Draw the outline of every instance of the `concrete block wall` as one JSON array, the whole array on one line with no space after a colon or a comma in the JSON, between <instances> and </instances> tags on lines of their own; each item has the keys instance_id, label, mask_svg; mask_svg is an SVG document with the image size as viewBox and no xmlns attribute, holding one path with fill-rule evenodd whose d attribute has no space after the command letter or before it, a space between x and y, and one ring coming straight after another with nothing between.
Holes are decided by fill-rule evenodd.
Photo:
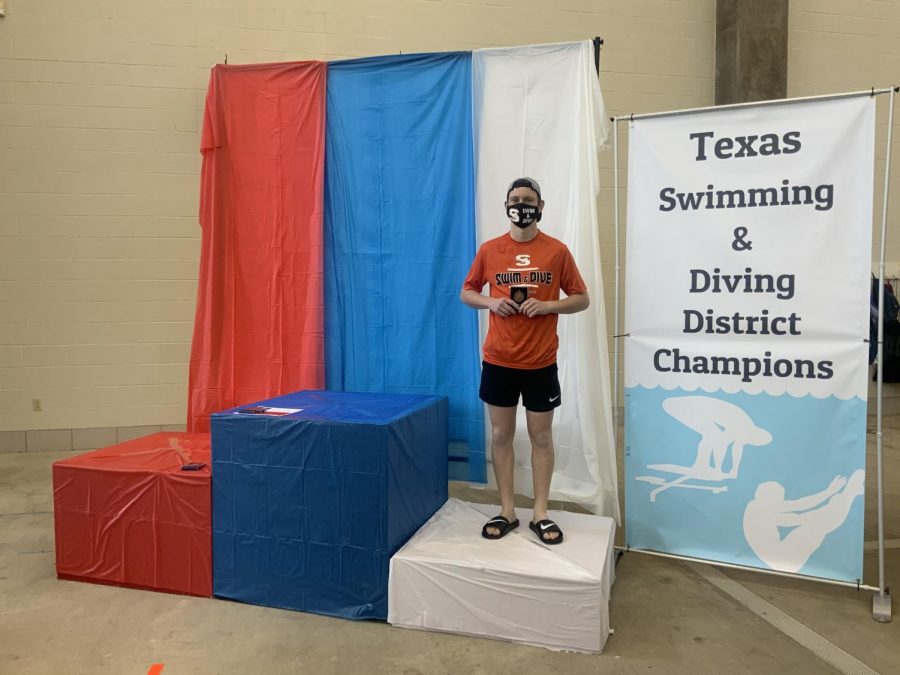
<instances>
[{"instance_id":1,"label":"concrete block wall","mask_svg":"<svg viewBox=\"0 0 900 675\"><path fill-rule=\"evenodd\" d=\"M793 0L790 7L789 32L788 89L790 96L806 96L900 85L900 2L856 2L852 0ZM886 260L894 264L890 267L895 270L900 262L900 171L895 170L900 159L900 135L897 121L900 117L900 96L895 101L894 127L890 192L892 203ZM877 102L876 127L876 209L873 260L878 260L887 129L888 96L880 96Z\"/></svg>"},{"instance_id":2,"label":"concrete block wall","mask_svg":"<svg viewBox=\"0 0 900 675\"><path fill-rule=\"evenodd\" d=\"M852 0L791 0L789 18L788 96L808 96L900 85L900 2L860 2ZM885 256L887 263L886 276L900 277L900 94L895 102L887 241ZM875 199L872 260L877 261L880 254L881 221L887 134L888 96L880 96L877 101L875 159ZM891 413L900 412L900 384L884 385L885 411ZM875 414L873 383L870 387L870 414Z\"/></svg>"},{"instance_id":3,"label":"concrete block wall","mask_svg":"<svg viewBox=\"0 0 900 675\"><path fill-rule=\"evenodd\" d=\"M230 63L342 58L403 52L451 50L604 37L601 82L610 113L642 112L708 105L713 102L714 0L558 0L485 0L450 2L430 0L328 0L240 2L236 0L7 0L0 24L0 449L20 449L42 447L107 443L122 428L155 428L183 424L199 250L198 203L200 125L209 68L227 55ZM612 331L613 259L611 152L602 156L603 190L600 201L606 302ZM624 194L626 140L623 132L621 175Z\"/></svg>"}]
</instances>

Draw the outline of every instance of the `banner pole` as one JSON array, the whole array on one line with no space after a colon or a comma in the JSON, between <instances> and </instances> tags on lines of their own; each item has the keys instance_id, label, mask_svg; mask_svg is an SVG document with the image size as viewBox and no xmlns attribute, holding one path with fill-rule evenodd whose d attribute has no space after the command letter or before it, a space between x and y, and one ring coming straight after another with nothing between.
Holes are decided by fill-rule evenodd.
<instances>
[{"instance_id":1,"label":"banner pole","mask_svg":"<svg viewBox=\"0 0 900 675\"><path fill-rule=\"evenodd\" d=\"M866 96L874 96L894 92L894 87L883 88L835 94L757 101L753 101L733 104L667 111L637 114L631 114L620 116L613 119L642 120L708 112L716 112L744 108L759 107L810 101L821 101Z\"/></svg>"},{"instance_id":2,"label":"banner pole","mask_svg":"<svg viewBox=\"0 0 900 675\"><path fill-rule=\"evenodd\" d=\"M599 68L600 52L601 48L604 43L603 39L599 36L595 36L592 40L595 70L599 77Z\"/></svg>"},{"instance_id":3,"label":"banner pole","mask_svg":"<svg viewBox=\"0 0 900 675\"><path fill-rule=\"evenodd\" d=\"M860 581L846 581L806 575L731 563L657 551L649 549L640 549L616 546L615 550L625 553L637 553L686 562L702 564L724 569L730 569L786 578L854 589L858 591L879 591L878 587L864 584Z\"/></svg>"},{"instance_id":4,"label":"banner pole","mask_svg":"<svg viewBox=\"0 0 900 675\"><path fill-rule=\"evenodd\" d=\"M891 622L891 599L885 581L884 557L885 553L884 526L883 473L883 339L885 253L891 158L894 100L897 87L890 87L884 180L884 184L878 288L877 370L877 422L876 445L877 475L877 500L879 593L873 597L873 619L882 622Z\"/></svg>"},{"instance_id":5,"label":"banner pole","mask_svg":"<svg viewBox=\"0 0 900 675\"><path fill-rule=\"evenodd\" d=\"M618 118L612 118L613 124L613 130L614 188L613 198L614 206L614 229L615 263L614 320L613 347L614 345L613 366L613 412L614 426L613 430L614 442L614 452L618 452L619 416L619 350L620 316L619 312L620 300L620 260L619 223L619 189L618 132Z\"/></svg>"}]
</instances>

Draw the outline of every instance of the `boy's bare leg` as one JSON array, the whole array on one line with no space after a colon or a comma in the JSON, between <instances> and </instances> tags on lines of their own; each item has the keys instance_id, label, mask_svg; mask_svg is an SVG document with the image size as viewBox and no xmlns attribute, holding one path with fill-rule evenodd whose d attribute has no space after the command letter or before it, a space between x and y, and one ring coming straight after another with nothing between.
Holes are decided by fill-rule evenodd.
<instances>
[{"instance_id":1,"label":"boy's bare leg","mask_svg":"<svg viewBox=\"0 0 900 675\"><path fill-rule=\"evenodd\" d=\"M501 502L501 515L511 522L515 519L514 496L514 461L513 438L515 430L517 406L501 407L488 404L489 416L491 421L492 433L491 456ZM501 530L490 526L486 531L492 535L499 535Z\"/></svg>"},{"instance_id":2,"label":"boy's bare leg","mask_svg":"<svg viewBox=\"0 0 900 675\"><path fill-rule=\"evenodd\" d=\"M554 410L546 412L525 411L529 435L532 445L532 454L531 461L533 477L534 503L534 512L533 523L547 518L547 506L554 465L554 449L552 439L552 425ZM551 540L559 537L557 532L548 532L545 539Z\"/></svg>"}]
</instances>

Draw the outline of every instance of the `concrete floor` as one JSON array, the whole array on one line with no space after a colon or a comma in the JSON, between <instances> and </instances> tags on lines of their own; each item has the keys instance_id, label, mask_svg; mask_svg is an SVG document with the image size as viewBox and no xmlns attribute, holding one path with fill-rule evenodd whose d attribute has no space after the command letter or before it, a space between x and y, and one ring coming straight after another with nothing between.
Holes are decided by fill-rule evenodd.
<instances>
[{"instance_id":1,"label":"concrete floor","mask_svg":"<svg viewBox=\"0 0 900 675\"><path fill-rule=\"evenodd\" d=\"M356 622L228 602L56 580L55 569L50 465L71 453L40 452L0 454L0 674L57 673L143 674L155 663L165 664L163 675L206 673L359 673L370 674L627 673L840 673L707 580L701 573L709 568L629 552L620 560L611 603L611 623L615 631L602 655L570 654L482 639L397 629L381 623ZM900 673L900 616L888 625L871 620L871 593L751 573L727 571L727 577L781 610L880 673ZM900 588L900 423L900 416L885 419L886 538L893 541L886 555L887 578ZM874 469L867 476L866 541L876 539ZM497 502L493 492L454 483L451 494L470 501ZM865 551L866 583L877 583L875 551ZM874 435L869 434L869 465L874 468Z\"/></svg>"}]
</instances>

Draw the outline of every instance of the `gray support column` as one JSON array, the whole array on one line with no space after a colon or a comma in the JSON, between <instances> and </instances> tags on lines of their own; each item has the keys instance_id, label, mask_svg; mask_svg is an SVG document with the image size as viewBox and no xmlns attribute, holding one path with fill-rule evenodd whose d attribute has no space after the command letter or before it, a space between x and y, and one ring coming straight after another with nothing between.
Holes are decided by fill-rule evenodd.
<instances>
[{"instance_id":1,"label":"gray support column","mask_svg":"<svg viewBox=\"0 0 900 675\"><path fill-rule=\"evenodd\" d=\"M716 66L715 101L717 105L786 98L787 89L788 0L716 0Z\"/></svg>"}]
</instances>

